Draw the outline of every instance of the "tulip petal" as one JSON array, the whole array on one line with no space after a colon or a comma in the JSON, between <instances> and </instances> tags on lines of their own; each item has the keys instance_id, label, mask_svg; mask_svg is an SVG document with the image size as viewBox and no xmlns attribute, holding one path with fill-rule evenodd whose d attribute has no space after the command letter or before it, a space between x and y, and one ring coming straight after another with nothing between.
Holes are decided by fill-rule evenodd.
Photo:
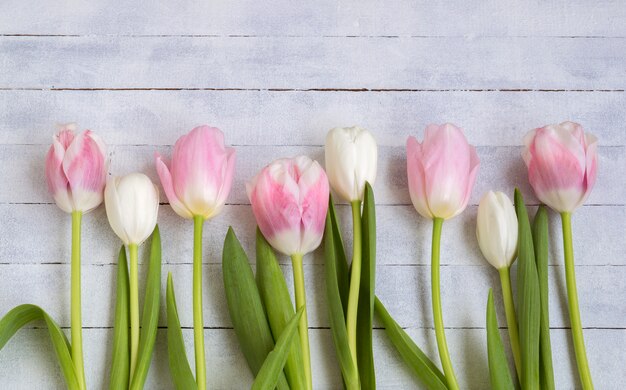
<instances>
[{"instance_id":1,"label":"tulip petal","mask_svg":"<svg viewBox=\"0 0 626 390\"><path fill-rule=\"evenodd\" d=\"M429 208L425 188L425 184L424 180L425 174L421 159L422 157L422 147L415 137L410 136L407 140L407 171L409 191L412 202L419 214L427 218L434 218Z\"/></svg>"},{"instance_id":2,"label":"tulip petal","mask_svg":"<svg viewBox=\"0 0 626 390\"><path fill-rule=\"evenodd\" d=\"M121 204L117 190L117 186L121 178L119 177L112 177L107 182L105 189L105 207L108 220L112 229L116 234L124 243L126 245L131 244L125 229L125 222L124 215L121 209Z\"/></svg>"},{"instance_id":3,"label":"tulip petal","mask_svg":"<svg viewBox=\"0 0 626 390\"><path fill-rule=\"evenodd\" d=\"M170 205L177 214L184 218L189 219L193 218L193 215L179 199L174 190L172 179L169 169L159 154L155 154L155 161L156 169L165 193Z\"/></svg>"}]
</instances>

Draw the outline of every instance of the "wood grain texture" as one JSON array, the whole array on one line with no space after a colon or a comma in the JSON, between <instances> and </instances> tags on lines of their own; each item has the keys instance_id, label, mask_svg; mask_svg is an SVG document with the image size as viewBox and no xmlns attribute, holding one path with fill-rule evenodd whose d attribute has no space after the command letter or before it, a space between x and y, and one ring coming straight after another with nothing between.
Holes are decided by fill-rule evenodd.
<instances>
[{"instance_id":1,"label":"wood grain texture","mask_svg":"<svg viewBox=\"0 0 626 390\"><path fill-rule=\"evenodd\" d=\"M262 89L541 89L625 90L626 82L623 65L626 60L625 38L573 38L431 37L417 38L281 37L50 37L0 36L0 51L3 55L3 70L0 74L0 88L173 88Z\"/></svg>"},{"instance_id":2,"label":"wood grain texture","mask_svg":"<svg viewBox=\"0 0 626 390\"><path fill-rule=\"evenodd\" d=\"M194 35L305 35L311 36L330 35L409 35L430 36L471 35L626 36L626 27L623 22L626 17L626 12L621 1L605 0L590 2L583 0L529 1L522 4L513 0L489 1L478 4L461 0L441 2L398 0L383 2L372 0L322 0L314 2L281 0L256 1L250 0L171 3L142 1L127 3L111 0L95 2L48 1L43 3L35 0L7 0L0 3L0 34L72 34L91 35L95 34Z\"/></svg>"},{"instance_id":3,"label":"wood grain texture","mask_svg":"<svg viewBox=\"0 0 626 390\"><path fill-rule=\"evenodd\" d=\"M468 210L443 225L442 274L444 315L451 352L463 389L488 389L484 319L487 289L493 285L500 324L505 324L497 274L483 259L475 239L476 204L487 189L511 192L518 185L530 205L537 205L520 154L522 136L533 127L574 119L600 138L598 182L586 205L573 215L574 241L582 318L592 373L597 389L620 389L626 381L626 305L626 241L626 181L622 178L626 167L626 8L620 0L491 1L323 0L313 2L274 0L162 2L5 0L0 7L0 316L18 303L39 303L67 329L69 325L69 267L70 219L53 204L44 184L43 163L55 123L75 121L98 132L109 143L110 175L142 171L158 183L153 162L155 150L169 157L175 139L198 124L219 126L238 153L235 184L223 213L205 225L204 237L204 308L209 387L215 389L248 388L253 379L239 350L225 305L220 264L222 242L228 226L234 226L248 254L254 253L254 221L243 186L262 166L279 157L305 154L323 163L324 133L332 127L359 125L372 130L379 144L379 176L375 186L378 221L377 291L389 310L430 357L437 358L430 306L429 279L430 223L415 212L408 197L404 145L409 134L420 138L427 123L452 122L464 128L470 143L477 145L481 166ZM83 311L87 377L91 389L107 389L112 335L115 263L120 243L109 227L102 206L83 218ZM0 389L61 389L65 386L41 323L21 331L0 353ZM557 214L550 213L550 308L556 381L558 389L579 389L567 319L560 224ZM341 379L332 345L323 286L323 258L320 249L305 259L315 389L340 389ZM191 223L174 214L163 195L159 218L163 241L163 271L173 273L187 351L192 355L191 308ZM415 388L416 383L379 328L374 333L378 388L383 389ZM160 329L146 389L171 389L164 328ZM338 207L349 249L351 224L349 207ZM290 260L279 258L291 290ZM141 250L141 276L147 258Z\"/></svg>"}]
</instances>

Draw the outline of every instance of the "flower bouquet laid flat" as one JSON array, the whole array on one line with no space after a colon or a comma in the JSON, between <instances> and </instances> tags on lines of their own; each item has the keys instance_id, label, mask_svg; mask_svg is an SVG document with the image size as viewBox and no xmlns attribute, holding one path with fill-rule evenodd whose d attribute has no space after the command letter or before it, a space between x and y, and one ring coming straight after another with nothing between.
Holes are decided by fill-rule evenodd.
<instances>
[{"instance_id":1,"label":"flower bouquet laid flat","mask_svg":"<svg viewBox=\"0 0 626 390\"><path fill-rule=\"evenodd\" d=\"M406 144L406 168L410 198L418 214L432 221L430 280L433 325L439 360L432 360L407 334L376 295L376 208L373 186L377 176L378 146L372 133L359 127L331 129L325 140L325 167L305 155L275 159L246 181L246 191L257 226L254 256L244 250L232 226L225 232L222 254L222 277L228 311L237 342L254 378L252 389L313 389L321 373L311 360L307 302L322 301L327 310L336 363L345 389L376 389L376 362L389 357L375 353L372 340L376 320L414 376L417 384L429 389L455 390L468 387L457 379L445 332L441 293L440 266L440 256L447 256L444 222L462 213L468 205L480 164L476 149L469 144L462 129L451 124L427 126L422 142L410 136ZM576 284L572 236L572 213L586 201L597 176L597 140L576 123L566 122L533 130L524 137L523 157L532 189L543 205L527 209L521 191L516 188L512 199L501 191L487 191L479 201L475 234L484 257L498 272L508 334L506 342L501 337L493 291L489 290L486 303L486 340L483 350L487 358L492 389L555 389L548 304L549 208L561 214L566 289L574 353L582 389L593 389L583 336ZM108 160L105 143L91 131L76 133L76 125L64 125L55 136L46 158L45 170L48 188L57 205L72 217L70 300L71 326L69 338L45 309L27 303L14 308L0 320L0 350L22 326L40 320L45 324L68 389L91 389L96 379L86 377L82 346L81 297L81 217L104 202L109 225L122 242L117 261L115 307L110 366L103 368L110 389L142 389L147 381L155 347L162 293L161 249L171 238L157 226L160 189L142 172L116 177L108 176ZM226 146L224 132L214 127L200 126L176 140L170 160L156 153L155 168L170 206L180 216L194 222L192 286L177 285L192 290L194 366L188 362L171 273L167 275L164 307L170 376L175 389L206 389L209 377L225 374L207 371L207 362L214 358L205 354L202 290L203 286L203 225L224 210L235 176L235 148ZM307 297L305 285L310 280L309 257L320 245L323 258L325 292ZM344 242L338 210L346 207L352 214L352 240ZM139 264L139 251L146 240L149 262ZM146 274L144 288L139 287L140 265ZM513 285L510 271L515 265L517 281ZM293 280L292 297L285 273ZM144 294L142 311L139 307L140 289Z\"/></svg>"}]
</instances>

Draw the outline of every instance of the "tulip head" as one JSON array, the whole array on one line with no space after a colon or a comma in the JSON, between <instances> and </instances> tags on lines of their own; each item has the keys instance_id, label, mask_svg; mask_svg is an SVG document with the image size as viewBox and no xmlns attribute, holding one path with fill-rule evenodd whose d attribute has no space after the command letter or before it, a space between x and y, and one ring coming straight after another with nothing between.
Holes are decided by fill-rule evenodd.
<instances>
[{"instance_id":1,"label":"tulip head","mask_svg":"<svg viewBox=\"0 0 626 390\"><path fill-rule=\"evenodd\" d=\"M201 126L195 128L189 133L179 138L174 146L171 162L168 166L158 154L156 158L156 168L166 195L174 211L182 217L190 219L194 216L201 216L207 219L219 214L225 203L231 188L233 179L235 162L235 149L224 146L224 135L219 129L207 126Z\"/></svg>"},{"instance_id":2,"label":"tulip head","mask_svg":"<svg viewBox=\"0 0 626 390\"><path fill-rule=\"evenodd\" d=\"M68 213L75 211L86 212L93 210L102 203L107 171L105 160L106 148L101 138L89 130L76 135L73 133L77 127L73 124L63 125L59 132L54 135L53 142L46 157L45 170L48 188L59 208Z\"/></svg>"},{"instance_id":3,"label":"tulip head","mask_svg":"<svg viewBox=\"0 0 626 390\"><path fill-rule=\"evenodd\" d=\"M105 190L105 204L107 216L112 229L126 245L133 244L139 245L149 237L155 228L157 220L159 201L158 189L146 175L139 173L133 173L125 176L110 178L107 182Z\"/></svg>"},{"instance_id":4,"label":"tulip head","mask_svg":"<svg viewBox=\"0 0 626 390\"><path fill-rule=\"evenodd\" d=\"M477 228L476 232L479 246L486 260L497 269L508 268L513 262L517 254L518 232L518 225L517 218L514 206L510 199L502 192L495 192L489 191L482 198L479 203L477 219Z\"/></svg>"},{"instance_id":5,"label":"tulip head","mask_svg":"<svg viewBox=\"0 0 626 390\"><path fill-rule=\"evenodd\" d=\"M523 158L528 169L529 180L539 200L558 212L572 212L584 203L591 191L595 182L597 173L597 139L593 134L585 133L581 125L571 122L565 122L560 124L547 126L530 131L524 138L525 147L523 151Z\"/></svg>"},{"instance_id":6,"label":"tulip head","mask_svg":"<svg viewBox=\"0 0 626 390\"><path fill-rule=\"evenodd\" d=\"M432 219L436 218L449 219L461 213L466 207L477 175L479 164L478 156L474 147L469 145L461 129L451 124L429 125L425 131L424 140L421 144L413 137L409 137L407 141L407 169L409 190L412 202L417 211L423 216Z\"/></svg>"},{"instance_id":7,"label":"tulip head","mask_svg":"<svg viewBox=\"0 0 626 390\"><path fill-rule=\"evenodd\" d=\"M373 186L376 176L377 168L377 145L370 131L357 127L349 128L334 128L328 132L325 144L325 164L330 184L335 192L346 201L362 201L365 183L369 182Z\"/></svg>"},{"instance_id":8,"label":"tulip head","mask_svg":"<svg viewBox=\"0 0 626 390\"><path fill-rule=\"evenodd\" d=\"M318 247L322 240L329 197L329 186L327 177L324 171L318 163L305 156L276 160L261 170L251 182L247 183L246 187L253 211L260 229L264 236L275 249L287 255L305 255Z\"/></svg>"}]
</instances>

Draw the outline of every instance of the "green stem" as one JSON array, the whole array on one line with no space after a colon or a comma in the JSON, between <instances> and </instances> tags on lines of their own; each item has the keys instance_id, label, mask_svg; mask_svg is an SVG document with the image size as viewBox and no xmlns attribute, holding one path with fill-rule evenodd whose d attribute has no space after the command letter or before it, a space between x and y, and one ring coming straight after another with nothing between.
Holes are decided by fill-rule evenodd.
<instances>
[{"instance_id":1,"label":"green stem","mask_svg":"<svg viewBox=\"0 0 626 390\"><path fill-rule=\"evenodd\" d=\"M439 353L447 383L450 390L459 390L459 386L454 372L448 350L443 321L440 291L440 246L442 226L444 220L441 218L433 218L432 248L431 267L432 291L432 302L434 323Z\"/></svg>"},{"instance_id":2,"label":"green stem","mask_svg":"<svg viewBox=\"0 0 626 390\"><path fill-rule=\"evenodd\" d=\"M586 354L579 308L575 274L571 222L571 214L568 212L561 213L563 235L565 266L568 301L570 321L576 359L580 377L584 390L590 390L594 388L593 385Z\"/></svg>"},{"instance_id":3,"label":"green stem","mask_svg":"<svg viewBox=\"0 0 626 390\"><path fill-rule=\"evenodd\" d=\"M136 365L137 359L139 340L140 327L139 318L138 287L138 245L132 243L128 245L130 261L130 275L129 279L130 305L130 327L131 325L130 335L131 348L130 355L130 375L129 379L132 381Z\"/></svg>"},{"instance_id":4,"label":"green stem","mask_svg":"<svg viewBox=\"0 0 626 390\"><path fill-rule=\"evenodd\" d=\"M510 267L503 267L497 271L499 271L503 297L510 342L516 370L519 378L521 378L521 356L519 342L519 334L514 303L513 298L513 294L510 279Z\"/></svg>"},{"instance_id":5,"label":"green stem","mask_svg":"<svg viewBox=\"0 0 626 390\"><path fill-rule=\"evenodd\" d=\"M81 389L86 389L86 384L84 370L82 343L81 299L81 227L82 211L72 211L72 241L71 264L71 354L76 373L79 383Z\"/></svg>"},{"instance_id":6,"label":"green stem","mask_svg":"<svg viewBox=\"0 0 626 390\"><path fill-rule=\"evenodd\" d=\"M196 379L198 390L206 390L206 371L205 354L204 331L203 314L202 291L202 234L204 221L204 217L196 215L194 218L194 230L193 273L193 310L194 332L195 361L196 365Z\"/></svg>"},{"instance_id":7,"label":"green stem","mask_svg":"<svg viewBox=\"0 0 626 390\"><path fill-rule=\"evenodd\" d=\"M312 379L310 359L310 350L308 336L308 324L306 304L306 295L304 282L303 265L303 256L300 254L295 254L291 256L293 268L296 306L296 311L303 307L304 309L299 324L299 334L302 352L305 378L307 385L307 389L312 389Z\"/></svg>"},{"instance_id":8,"label":"green stem","mask_svg":"<svg viewBox=\"0 0 626 390\"><path fill-rule=\"evenodd\" d=\"M357 319L358 303L360 284L362 248L361 219L361 200L351 201L353 228L353 253L351 267L350 281L348 303L346 325L349 346L354 365L357 368L357 348L356 333Z\"/></svg>"}]
</instances>

